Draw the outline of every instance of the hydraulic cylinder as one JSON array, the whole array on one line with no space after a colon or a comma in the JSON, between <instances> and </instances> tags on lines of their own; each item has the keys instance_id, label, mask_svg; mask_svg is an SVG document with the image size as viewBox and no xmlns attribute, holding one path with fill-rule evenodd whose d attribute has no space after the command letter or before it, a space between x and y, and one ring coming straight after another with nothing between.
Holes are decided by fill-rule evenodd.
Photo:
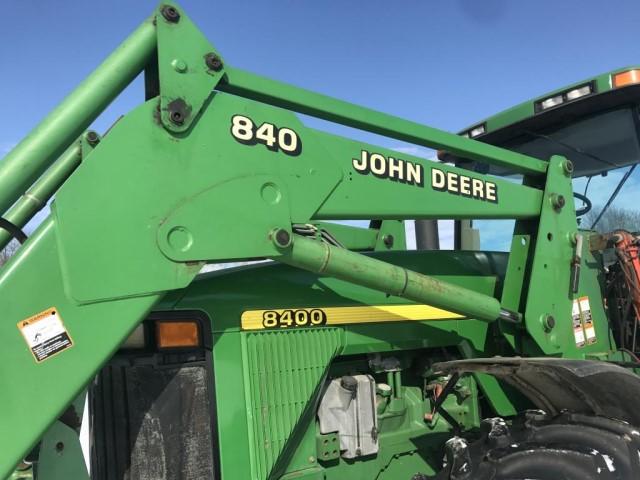
<instances>
[{"instance_id":1,"label":"hydraulic cylinder","mask_svg":"<svg viewBox=\"0 0 640 480\"><path fill-rule=\"evenodd\" d=\"M336 247L320 241L297 235L290 235L285 229L278 229L271 233L273 241L282 252L282 256L274 259L313 272L331 276L392 295L403 297L416 302L430 305L473 318L490 322L500 319L514 323L520 322L520 314L503 309L497 299L423 274L342 248Z\"/></svg>"}]
</instances>

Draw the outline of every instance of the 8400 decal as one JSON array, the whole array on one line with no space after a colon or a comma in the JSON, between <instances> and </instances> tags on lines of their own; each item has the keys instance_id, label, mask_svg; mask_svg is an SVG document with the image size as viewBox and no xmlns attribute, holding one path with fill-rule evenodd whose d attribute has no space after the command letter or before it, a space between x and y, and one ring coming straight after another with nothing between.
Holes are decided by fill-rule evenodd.
<instances>
[{"instance_id":1,"label":"8400 decal","mask_svg":"<svg viewBox=\"0 0 640 480\"><path fill-rule=\"evenodd\" d=\"M370 323L421 321L464 320L464 316L428 305L407 304L401 305L390 304L386 305L350 306L332 306L261 310L247 310L241 313L241 329L247 331L274 330L288 329L298 327L316 327L328 325L334 326Z\"/></svg>"},{"instance_id":2,"label":"8400 decal","mask_svg":"<svg viewBox=\"0 0 640 480\"><path fill-rule=\"evenodd\" d=\"M310 327L323 325L327 323L327 317L325 312L320 309L299 309L295 310L291 309L277 311L273 310L268 310L263 312L263 317L262 321L263 327L267 329L278 328Z\"/></svg>"},{"instance_id":3,"label":"8400 decal","mask_svg":"<svg viewBox=\"0 0 640 480\"><path fill-rule=\"evenodd\" d=\"M291 156L296 156L300 154L302 150L302 143L297 133L292 129L286 127L278 128L273 124L265 122L258 127L251 118L241 115L235 115L231 117L231 127L230 132L234 139L240 143L251 146L259 144L263 144L270 150L275 152L280 151Z\"/></svg>"}]
</instances>

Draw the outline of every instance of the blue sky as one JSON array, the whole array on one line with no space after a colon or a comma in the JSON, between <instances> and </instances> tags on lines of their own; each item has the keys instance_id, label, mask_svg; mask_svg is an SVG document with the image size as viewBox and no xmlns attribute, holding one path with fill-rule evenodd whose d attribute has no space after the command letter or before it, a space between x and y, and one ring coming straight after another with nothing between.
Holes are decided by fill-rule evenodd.
<instances>
[{"instance_id":1,"label":"blue sky","mask_svg":"<svg viewBox=\"0 0 640 480\"><path fill-rule=\"evenodd\" d=\"M640 10L637 0L622 0L610 5L588 1L562 0L513 1L509 0L389 1L221 1L185 0L180 4L231 65L453 132L494 113L551 89L619 67L640 62L637 50L637 27L640 23ZM0 156L18 141L71 90L152 11L157 2L147 0L95 2L74 0L51 2L25 0L13 2L0 32L0 54L3 66L0 81L4 119L0 136ZM143 99L139 81L96 122L95 128L101 131ZM378 139L380 145L393 148L408 148L389 139ZM621 195L637 190L638 179L634 177Z\"/></svg>"}]
</instances>

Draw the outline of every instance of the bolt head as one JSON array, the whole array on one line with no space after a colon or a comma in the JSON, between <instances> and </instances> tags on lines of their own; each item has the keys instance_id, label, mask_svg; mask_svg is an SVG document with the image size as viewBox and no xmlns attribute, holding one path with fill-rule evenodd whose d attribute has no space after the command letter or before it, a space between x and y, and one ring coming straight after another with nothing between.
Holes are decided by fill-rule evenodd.
<instances>
[{"instance_id":1,"label":"bolt head","mask_svg":"<svg viewBox=\"0 0 640 480\"><path fill-rule=\"evenodd\" d=\"M189 116L190 112L190 107L183 99L179 98L168 103L167 108L168 117L170 122L177 126L183 125Z\"/></svg>"},{"instance_id":2,"label":"bolt head","mask_svg":"<svg viewBox=\"0 0 640 480\"><path fill-rule=\"evenodd\" d=\"M565 206L566 202L565 198L563 195L559 195L557 201L557 205L558 203L559 208L563 208Z\"/></svg>"},{"instance_id":3,"label":"bolt head","mask_svg":"<svg viewBox=\"0 0 640 480\"><path fill-rule=\"evenodd\" d=\"M223 67L223 63L219 56L212 52L205 55L205 63L209 69L216 72L220 71Z\"/></svg>"},{"instance_id":4,"label":"bolt head","mask_svg":"<svg viewBox=\"0 0 640 480\"><path fill-rule=\"evenodd\" d=\"M564 172L566 176L571 176L574 170L574 166L572 162L570 160L566 159L562 162L562 167Z\"/></svg>"},{"instance_id":5,"label":"bolt head","mask_svg":"<svg viewBox=\"0 0 640 480\"><path fill-rule=\"evenodd\" d=\"M551 201L552 205L555 209L559 211L560 210L564 207L566 203L566 199L563 195L557 194L555 194L555 193L551 195Z\"/></svg>"},{"instance_id":6,"label":"bolt head","mask_svg":"<svg viewBox=\"0 0 640 480\"><path fill-rule=\"evenodd\" d=\"M167 22L172 23L178 23L180 20L180 14L176 8L170 5L163 5L160 10L163 17Z\"/></svg>"},{"instance_id":7,"label":"bolt head","mask_svg":"<svg viewBox=\"0 0 640 480\"><path fill-rule=\"evenodd\" d=\"M92 146L94 146L98 144L100 140L100 139L97 133L93 131L88 131L85 136L87 143L88 143Z\"/></svg>"},{"instance_id":8,"label":"bolt head","mask_svg":"<svg viewBox=\"0 0 640 480\"><path fill-rule=\"evenodd\" d=\"M388 234L383 237L383 241L384 245L388 248L392 248L394 244L394 236L390 234Z\"/></svg>"},{"instance_id":9,"label":"bolt head","mask_svg":"<svg viewBox=\"0 0 640 480\"><path fill-rule=\"evenodd\" d=\"M545 315L543 318L543 325L544 329L547 333L552 331L554 328L556 324L556 320L553 316L549 314L550 315Z\"/></svg>"},{"instance_id":10,"label":"bolt head","mask_svg":"<svg viewBox=\"0 0 640 480\"><path fill-rule=\"evenodd\" d=\"M174 59L171 63L172 66L176 72L181 73L185 73L187 70L187 66L186 62L180 59Z\"/></svg>"},{"instance_id":11,"label":"bolt head","mask_svg":"<svg viewBox=\"0 0 640 480\"><path fill-rule=\"evenodd\" d=\"M572 245L576 245L577 244L578 236L578 232L571 232L567 234L567 237L569 241Z\"/></svg>"},{"instance_id":12,"label":"bolt head","mask_svg":"<svg viewBox=\"0 0 640 480\"><path fill-rule=\"evenodd\" d=\"M171 121L171 122L177 125L182 125L184 122L184 115L179 111L172 111L169 113L169 117Z\"/></svg>"}]
</instances>

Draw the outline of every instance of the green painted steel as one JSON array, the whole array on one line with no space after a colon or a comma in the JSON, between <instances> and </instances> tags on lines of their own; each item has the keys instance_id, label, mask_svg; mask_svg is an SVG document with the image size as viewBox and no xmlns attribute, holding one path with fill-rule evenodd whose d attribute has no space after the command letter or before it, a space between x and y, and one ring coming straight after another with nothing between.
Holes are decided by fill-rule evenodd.
<instances>
[{"instance_id":1,"label":"green painted steel","mask_svg":"<svg viewBox=\"0 0 640 480\"><path fill-rule=\"evenodd\" d=\"M59 479L90 480L86 460L83 455L80 434L81 421L87 396L85 390L71 404L66 417L68 425L59 420L53 423L42 437L38 447L39 452L37 466L37 480L54 480Z\"/></svg>"},{"instance_id":2,"label":"green painted steel","mask_svg":"<svg viewBox=\"0 0 640 480\"><path fill-rule=\"evenodd\" d=\"M552 304L548 303L550 285L570 285L570 269L557 268L573 256L574 250L572 239L578 228L575 213L570 173L564 167L567 159L555 156L550 159L547 180L537 234L532 239L534 243L530 274L536 281L531 281L523 288L528 289L525 314L527 331L539 348L546 354L565 352L576 344L570 332L545 331L543 318L549 314L558 319L570 311L573 298L568 295L568 291L561 292L565 295L557 295ZM562 195L567 204L562 208L558 208L554 203L554 198ZM601 318L597 323L606 324L604 316L599 316L602 311L596 315ZM598 302L593 311L604 308L602 302Z\"/></svg>"},{"instance_id":3,"label":"green painted steel","mask_svg":"<svg viewBox=\"0 0 640 480\"><path fill-rule=\"evenodd\" d=\"M325 274L381 291L387 294L402 297L455 312L470 317L492 322L502 317L500 302L493 297L455 286L422 274L340 248L296 235L291 239L284 230L279 230L273 233L275 244L282 250L283 256L278 259L285 263L317 273ZM280 241L278 235L281 231L285 233L286 242Z\"/></svg>"},{"instance_id":4,"label":"green painted steel","mask_svg":"<svg viewBox=\"0 0 640 480\"><path fill-rule=\"evenodd\" d=\"M31 184L80 134L139 73L150 59L156 44L156 31L151 19L142 24L111 55L66 98L23 140L5 156L0 166L0 212L5 212Z\"/></svg>"},{"instance_id":5,"label":"green painted steel","mask_svg":"<svg viewBox=\"0 0 640 480\"><path fill-rule=\"evenodd\" d=\"M61 156L5 214L4 218L20 228L24 227L31 218L46 205L51 196L59 189L62 184L71 174L80 163L81 159L81 148L79 144L75 144L68 149ZM12 238L7 231L0 229L0 251L4 248Z\"/></svg>"},{"instance_id":6,"label":"green painted steel","mask_svg":"<svg viewBox=\"0 0 640 480\"><path fill-rule=\"evenodd\" d=\"M160 96L160 118L164 127L175 133L186 132L195 120L214 87L225 74L224 65L219 53L193 24L183 10L179 10L180 14L178 22L164 18L161 14L156 17L157 39L158 84ZM217 63L207 62L206 58L215 59Z\"/></svg>"},{"instance_id":7,"label":"green painted steel","mask_svg":"<svg viewBox=\"0 0 640 480\"><path fill-rule=\"evenodd\" d=\"M342 101L240 70L227 68L228 81L220 86L222 90L266 103L281 106L295 111L403 141L431 148L445 149L462 157L486 162L497 165L509 166L518 171L542 174L547 170L544 162L524 155L518 154L488 145L478 143L456 135Z\"/></svg>"},{"instance_id":8,"label":"green painted steel","mask_svg":"<svg viewBox=\"0 0 640 480\"><path fill-rule=\"evenodd\" d=\"M482 177L463 169L444 164L432 162L407 154L400 154L392 150L309 129L309 133L320 142L329 155L325 154L325 163L329 161L328 157L335 158L336 165L342 172L341 181L314 215L314 218L330 220L339 219L401 218L406 219L439 218L453 219L468 218L534 218L538 217L542 200L542 192L537 188L515 184L509 181L495 177ZM382 180L374 175L365 175L355 172L352 164L353 160L360 158L362 150L378 153L388 158L402 159L424 167L424 178L425 188L415 187L395 181ZM451 174L476 178L485 178L496 184L497 191L500 199L497 203L482 201L462 195L453 195L430 188L434 170L438 170L447 175ZM461 137L453 137L458 139L467 140ZM517 201L509 200L517 197Z\"/></svg>"},{"instance_id":9,"label":"green painted steel","mask_svg":"<svg viewBox=\"0 0 640 480\"><path fill-rule=\"evenodd\" d=\"M37 480L59 479L90 480L89 476L78 437L78 433L60 422L55 422L48 430L42 438L39 448L38 473L36 477Z\"/></svg>"},{"instance_id":10,"label":"green painted steel","mask_svg":"<svg viewBox=\"0 0 640 480\"><path fill-rule=\"evenodd\" d=\"M376 225L377 221L373 221L369 224L377 227L375 229L378 233L374 249L378 251L395 250L406 250L406 234L404 221L398 220L384 220L379 222L379 225Z\"/></svg>"},{"instance_id":11,"label":"green painted steel","mask_svg":"<svg viewBox=\"0 0 640 480\"><path fill-rule=\"evenodd\" d=\"M19 389L7 387L0 398L1 413L0 448L4 454L0 458L0 478L5 478L15 466L30 450L49 426L58 418L68 405L92 379L98 369L111 355L158 300L160 295L123 299L116 301L82 305L68 295L58 247L56 226L53 218L48 218L34 233L29 240L0 271L0 307L3 313L3 321L0 325L0 336L8 342L3 349L0 370L3 385L20 385ZM17 327L17 323L53 306L56 307L74 343L72 347L41 363L36 363L28 346Z\"/></svg>"}]
</instances>

